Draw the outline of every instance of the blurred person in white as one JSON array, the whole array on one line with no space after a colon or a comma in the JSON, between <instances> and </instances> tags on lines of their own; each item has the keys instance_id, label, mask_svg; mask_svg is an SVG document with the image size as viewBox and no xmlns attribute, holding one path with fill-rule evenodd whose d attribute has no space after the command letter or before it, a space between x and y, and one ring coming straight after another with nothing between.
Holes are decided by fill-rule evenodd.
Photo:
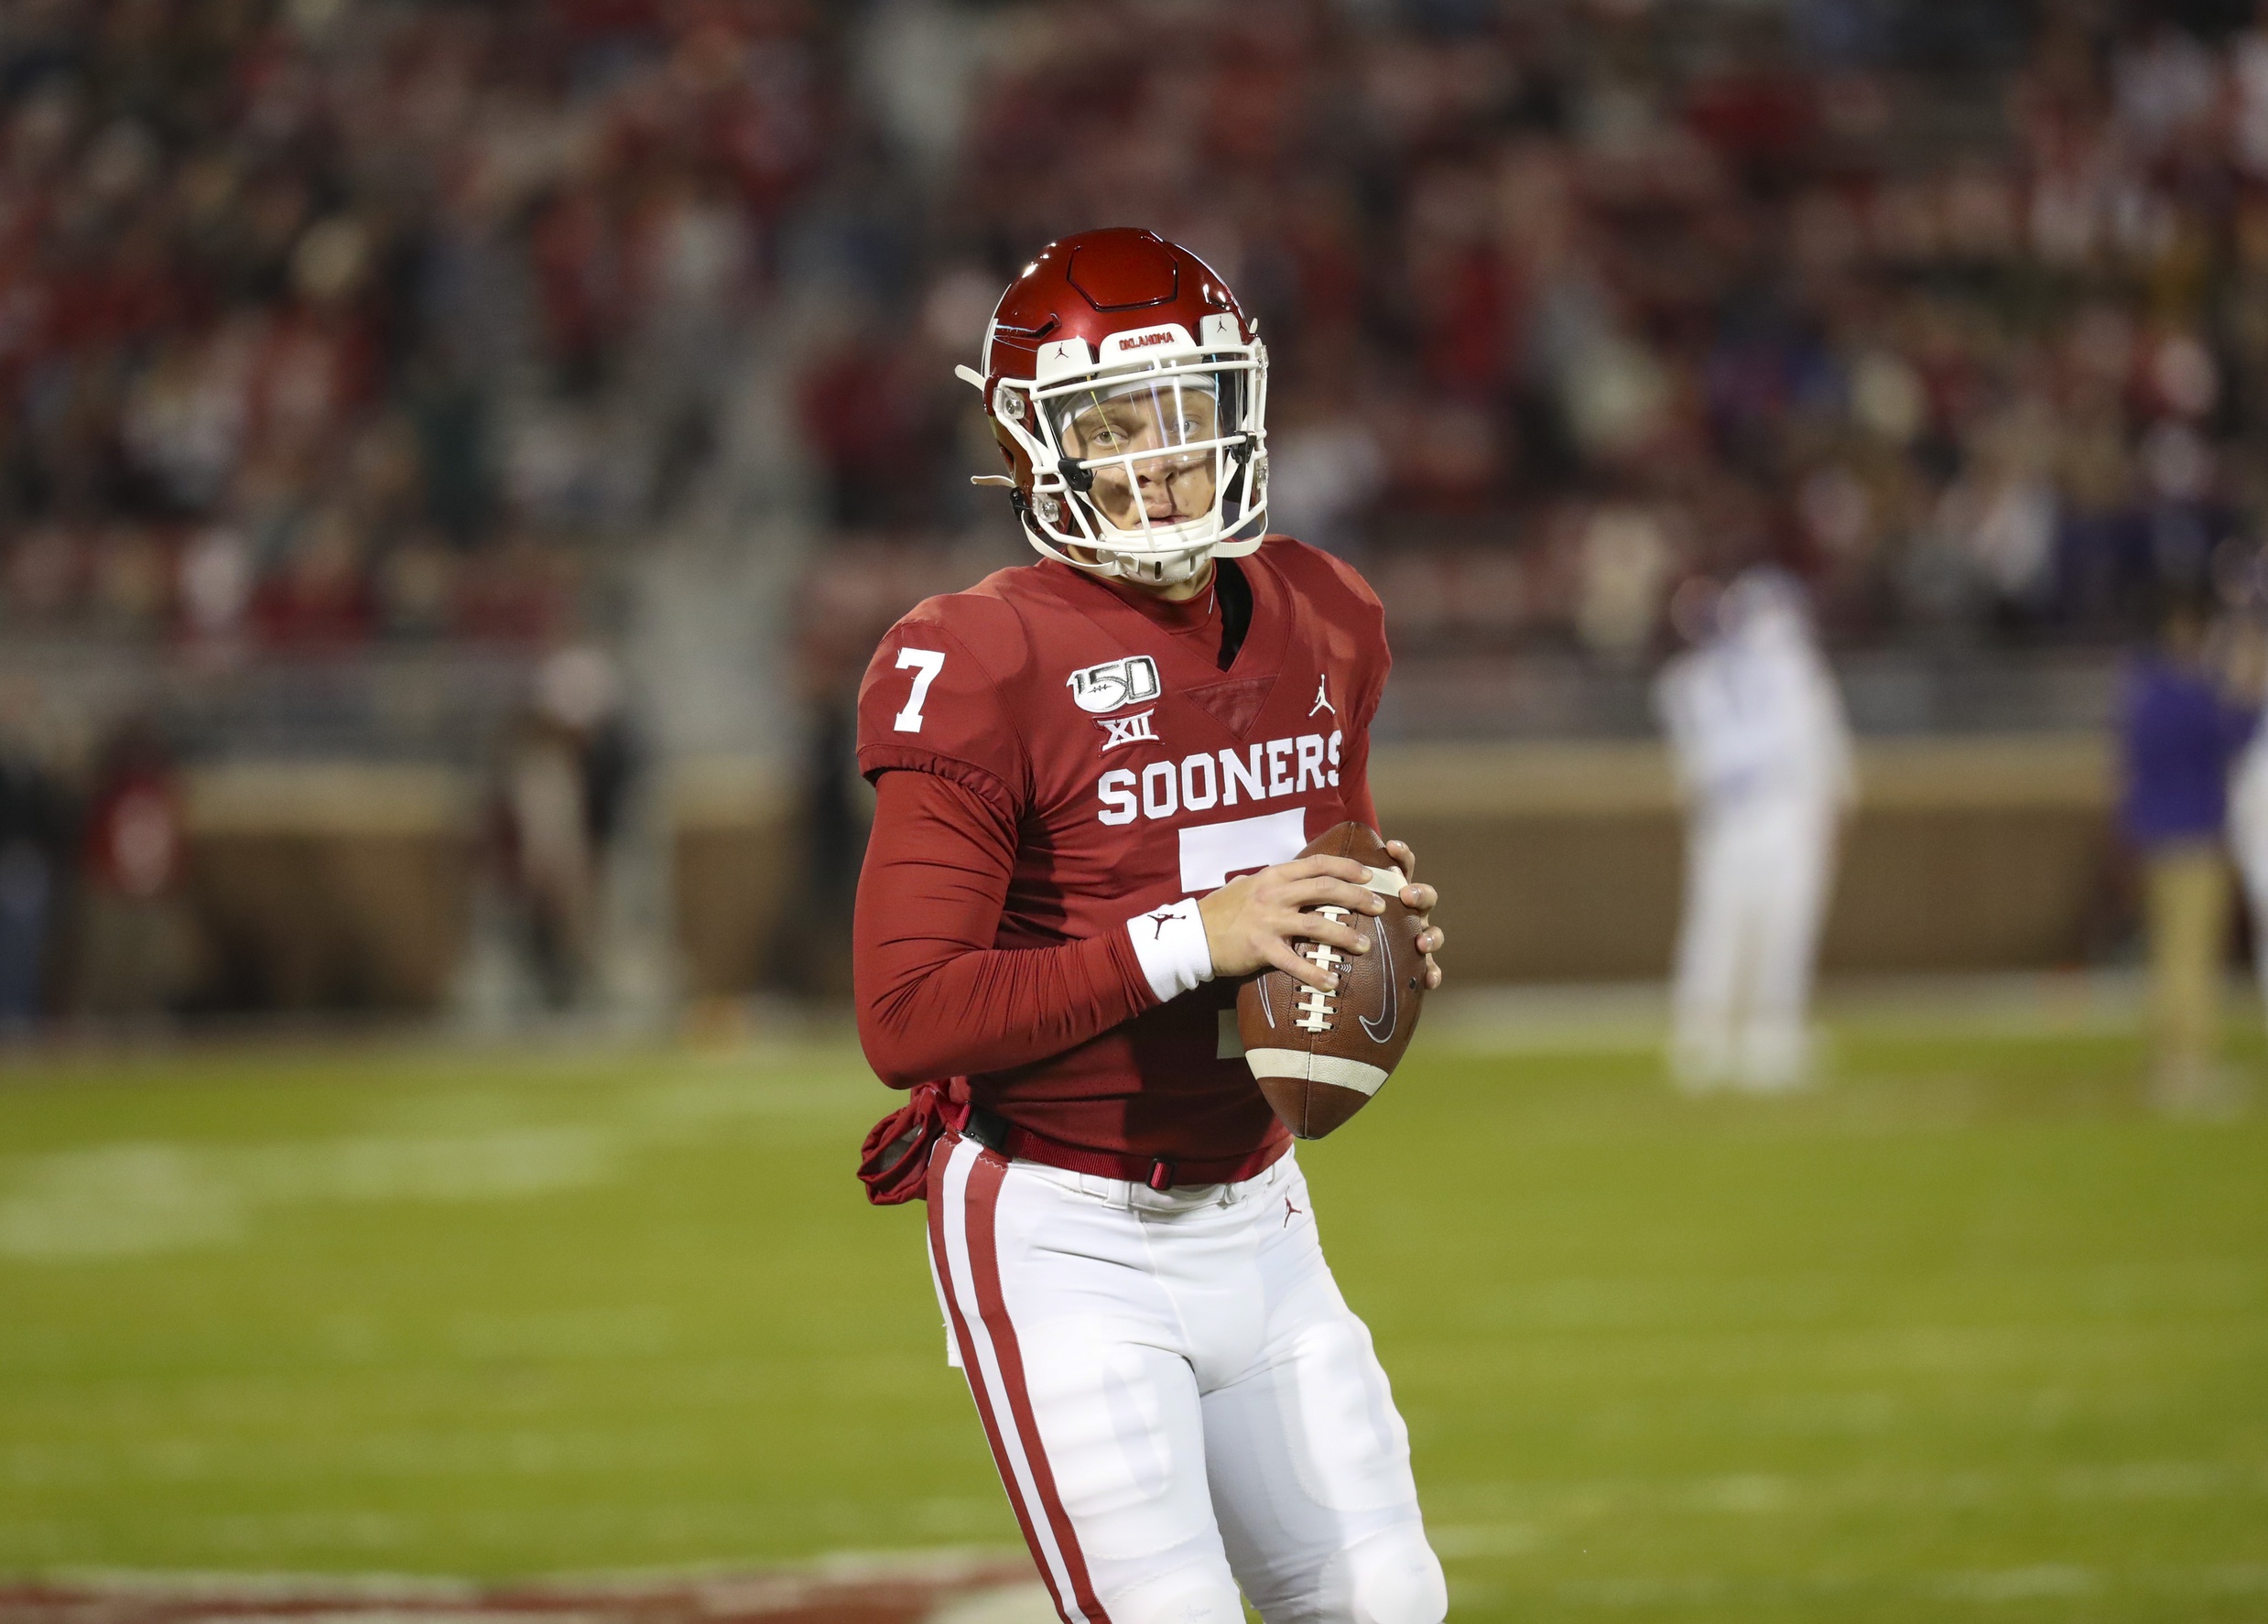
<instances>
[{"instance_id":1,"label":"blurred person in white","mask_svg":"<svg viewBox=\"0 0 2268 1624\"><path fill-rule=\"evenodd\" d=\"M1811 1055L1807 1019L1818 935L1831 879L1840 815L1853 796L1851 752L1842 703L1816 643L1801 589L1784 571L1756 567L1721 589L1701 577L1685 582L1673 600L1673 621L1690 646L1669 662L1656 681L1656 706L1671 744L1689 824L1685 902L1676 962L1670 1062L1679 1087L1697 1092L1729 1087L1765 1092L1800 1088L1809 1080Z\"/></svg>"},{"instance_id":2,"label":"blurred person in white","mask_svg":"<svg viewBox=\"0 0 2268 1624\"><path fill-rule=\"evenodd\" d=\"M496 806L506 891L518 915L519 936L536 987L548 1007L566 1010L582 1004L594 992L604 866L621 816L633 763L617 670L608 655L592 645L573 645L548 655L535 672L531 701L505 741Z\"/></svg>"},{"instance_id":3,"label":"blurred person in white","mask_svg":"<svg viewBox=\"0 0 2268 1624\"><path fill-rule=\"evenodd\" d=\"M2230 772L2227 838L2251 914L2253 962L2264 1009L2268 1009L2268 621L2260 617L2261 601L2256 596L2252 615L2232 619L2219 630L2212 662L2223 677L2230 702L2258 713L2247 741ZM2261 565L2256 560L2252 570L2257 578Z\"/></svg>"}]
</instances>

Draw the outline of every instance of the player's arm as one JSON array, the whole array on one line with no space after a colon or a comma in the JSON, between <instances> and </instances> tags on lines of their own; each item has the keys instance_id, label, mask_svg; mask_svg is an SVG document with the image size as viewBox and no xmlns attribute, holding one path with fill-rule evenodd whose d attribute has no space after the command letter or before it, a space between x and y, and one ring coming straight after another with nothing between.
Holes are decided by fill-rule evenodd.
<instances>
[{"instance_id":1,"label":"player's arm","mask_svg":"<svg viewBox=\"0 0 2268 1624\"><path fill-rule=\"evenodd\" d=\"M1004 950L993 946L1015 855L1015 825L983 796L960 784L918 770L883 773L854 916L854 983L862 1045L879 1077L896 1087L951 1076L1005 1070L1067 1051L1217 974L1244 975L1273 964L1318 987L1335 980L1291 949L1293 938L1325 939L1353 952L1368 947L1351 929L1304 911L1328 903L1372 914L1384 906L1361 882L1363 867L1340 859L1304 859L1242 878L1199 902L1136 916L1112 932L1045 948Z\"/></svg>"},{"instance_id":2,"label":"player's arm","mask_svg":"<svg viewBox=\"0 0 2268 1624\"><path fill-rule=\"evenodd\" d=\"M1042 949L999 949L993 946L1015 855L1015 826L1002 809L969 786L921 771L890 771L878 778L876 813L860 882L854 921L854 983L862 1045L878 1075L893 1085L1012 1068L1073 1048L1159 1001L1125 929Z\"/></svg>"}]
</instances>

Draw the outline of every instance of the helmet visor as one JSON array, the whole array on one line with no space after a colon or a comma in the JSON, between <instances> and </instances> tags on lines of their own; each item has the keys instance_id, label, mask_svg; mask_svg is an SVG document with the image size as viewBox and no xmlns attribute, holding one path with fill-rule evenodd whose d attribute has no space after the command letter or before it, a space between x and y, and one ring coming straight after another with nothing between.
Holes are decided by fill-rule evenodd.
<instances>
[{"instance_id":1,"label":"helmet visor","mask_svg":"<svg viewBox=\"0 0 2268 1624\"><path fill-rule=\"evenodd\" d=\"M1143 379L1095 383L1047 402L1062 453L1091 476L1086 499L1105 524L1117 531L1140 533L1210 518L1226 482L1225 456L1243 441L1242 374L1192 369Z\"/></svg>"}]
</instances>

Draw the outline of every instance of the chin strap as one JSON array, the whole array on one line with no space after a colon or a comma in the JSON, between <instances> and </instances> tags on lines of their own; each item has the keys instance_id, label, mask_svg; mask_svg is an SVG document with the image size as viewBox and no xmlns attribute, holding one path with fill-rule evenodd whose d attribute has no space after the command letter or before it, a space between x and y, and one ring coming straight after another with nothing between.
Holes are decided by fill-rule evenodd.
<instances>
[{"instance_id":1,"label":"chin strap","mask_svg":"<svg viewBox=\"0 0 2268 1624\"><path fill-rule=\"evenodd\" d=\"M1199 551L1159 558L1127 558L1118 555L1105 555L1111 559L1117 576L1158 586L1177 585L1194 578L1210 554L1210 548Z\"/></svg>"},{"instance_id":2,"label":"chin strap","mask_svg":"<svg viewBox=\"0 0 2268 1624\"><path fill-rule=\"evenodd\" d=\"M1104 579L1128 579L1160 586L1175 585L1193 578L1208 558L1217 556L1243 556L1257 547L1257 540L1230 543L1213 542L1182 552L1165 555L1122 554L1101 547L1091 548L1097 556L1091 559L1075 557L1052 543L1034 519L1032 495L1020 487L1010 490L1011 505L1030 545L1044 557Z\"/></svg>"},{"instance_id":3,"label":"chin strap","mask_svg":"<svg viewBox=\"0 0 2268 1624\"><path fill-rule=\"evenodd\" d=\"M1098 548L1093 558L1078 558L1050 544L1036 529L1028 525L1024 529L1027 541L1046 558L1103 579L1126 579L1160 586L1176 585L1195 576L1209 558L1229 555L1226 549L1210 545L1183 553L1150 557L1119 554ZM1239 547L1236 555L1253 550L1251 547Z\"/></svg>"}]
</instances>

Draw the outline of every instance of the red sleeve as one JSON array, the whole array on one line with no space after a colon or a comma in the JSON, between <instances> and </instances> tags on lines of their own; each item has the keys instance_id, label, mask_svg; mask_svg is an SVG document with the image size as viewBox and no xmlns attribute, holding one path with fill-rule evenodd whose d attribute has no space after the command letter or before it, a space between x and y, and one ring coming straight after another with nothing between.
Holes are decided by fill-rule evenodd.
<instances>
[{"instance_id":1,"label":"red sleeve","mask_svg":"<svg viewBox=\"0 0 2268 1624\"><path fill-rule=\"evenodd\" d=\"M1358 744L1349 752L1342 768L1341 798L1351 815L1379 833L1383 839L1395 838L1392 832L1382 828L1367 777L1368 740L1365 732Z\"/></svg>"},{"instance_id":2,"label":"red sleeve","mask_svg":"<svg viewBox=\"0 0 2268 1624\"><path fill-rule=\"evenodd\" d=\"M893 769L906 768L955 782L975 792L1004 817L1019 816L1029 797L1028 755L1012 710L1003 702L991 672L970 643L1002 659L1013 634L1013 622L982 618L993 606L963 597L929 601L902 620L884 637L862 683L858 718L858 761L861 773L872 780ZM947 623L950 619L971 635L964 639Z\"/></svg>"},{"instance_id":3,"label":"red sleeve","mask_svg":"<svg viewBox=\"0 0 2268 1624\"><path fill-rule=\"evenodd\" d=\"M1318 573L1345 597L1327 603L1322 618L1350 637L1359 669L1370 673L1351 710L1340 780L1341 800L1349 813L1387 839L1394 834L1381 826L1368 781L1369 736L1392 665L1383 603L1366 579L1351 565L1331 554L1292 541L1281 559L1286 568Z\"/></svg>"},{"instance_id":4,"label":"red sleeve","mask_svg":"<svg viewBox=\"0 0 2268 1624\"><path fill-rule=\"evenodd\" d=\"M1046 948L1002 950L993 947L1015 859L1015 827L984 793L929 771L896 770L878 774L876 810L859 884L854 921L854 986L862 1045L875 1072L892 1087L1012 1068L1063 1053L1120 1024L1157 1002L1123 929Z\"/></svg>"},{"instance_id":5,"label":"red sleeve","mask_svg":"<svg viewBox=\"0 0 2268 1624\"><path fill-rule=\"evenodd\" d=\"M1353 725L1347 730L1340 769L1341 799L1351 815L1388 839L1393 835L1380 824L1368 776L1371 728L1383 696L1384 671L1357 704L1351 719ZM1382 636L1379 646L1383 657L1384 646Z\"/></svg>"}]
</instances>

